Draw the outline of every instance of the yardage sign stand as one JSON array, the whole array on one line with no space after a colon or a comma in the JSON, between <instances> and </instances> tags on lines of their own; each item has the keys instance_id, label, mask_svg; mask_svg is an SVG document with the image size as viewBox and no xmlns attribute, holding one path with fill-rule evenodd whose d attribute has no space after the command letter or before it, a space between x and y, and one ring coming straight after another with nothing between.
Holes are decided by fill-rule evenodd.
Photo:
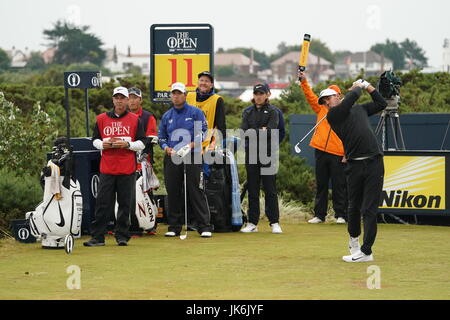
<instances>
[{"instance_id":1,"label":"yardage sign stand","mask_svg":"<svg viewBox=\"0 0 450 320\"><path fill-rule=\"evenodd\" d=\"M151 70L150 75L150 96L153 102L166 103L170 102L170 88L173 83L177 82L181 82L185 84L188 91L194 91L197 85L197 75L203 71L208 71L213 73L213 60L214 54L213 47L213 27L208 24L156 24L151 26L150 33L151 54L150 59Z\"/></svg>"},{"instance_id":2,"label":"yardage sign stand","mask_svg":"<svg viewBox=\"0 0 450 320\"><path fill-rule=\"evenodd\" d=\"M70 111L68 90L77 88L80 89L84 89L85 95L85 103L86 125L86 137L90 137L89 130L89 106L88 89L93 88L101 88L102 84L101 79L101 73L96 71L84 71L80 72L64 72L65 103L66 115L67 139L68 143L70 143Z\"/></svg>"}]
</instances>

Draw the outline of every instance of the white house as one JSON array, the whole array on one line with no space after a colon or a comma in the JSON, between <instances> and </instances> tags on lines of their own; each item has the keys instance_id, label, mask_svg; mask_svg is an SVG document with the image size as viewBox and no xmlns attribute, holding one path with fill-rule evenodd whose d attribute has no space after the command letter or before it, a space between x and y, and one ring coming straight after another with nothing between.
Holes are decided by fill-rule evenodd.
<instances>
[{"instance_id":1,"label":"white house","mask_svg":"<svg viewBox=\"0 0 450 320\"><path fill-rule=\"evenodd\" d=\"M446 39L444 40L443 53L443 71L446 72L450 73L450 39Z\"/></svg>"},{"instance_id":2,"label":"white house","mask_svg":"<svg viewBox=\"0 0 450 320\"><path fill-rule=\"evenodd\" d=\"M297 78L297 74L299 57L299 52L295 51L291 51L271 63L272 77L273 81L279 83L287 83ZM332 67L332 63L319 56L309 53L308 60L307 72L313 83L328 80L333 78L335 73Z\"/></svg>"},{"instance_id":3,"label":"white house","mask_svg":"<svg viewBox=\"0 0 450 320\"><path fill-rule=\"evenodd\" d=\"M25 67L30 56L29 51L28 53L28 48L25 48L25 51L19 50L14 47L13 46L12 50L6 50L6 52L10 58L11 60L11 67L14 68L21 68Z\"/></svg>"},{"instance_id":4,"label":"white house","mask_svg":"<svg viewBox=\"0 0 450 320\"><path fill-rule=\"evenodd\" d=\"M385 71L393 69L393 62L389 59L375 52L371 51L365 52L357 52L350 55L342 59L335 64L335 68L336 76L340 78L352 78L356 76L360 73L361 69L364 69L366 76L378 76Z\"/></svg>"},{"instance_id":5,"label":"white house","mask_svg":"<svg viewBox=\"0 0 450 320\"><path fill-rule=\"evenodd\" d=\"M214 57L214 66L218 67L228 66L232 66L235 73L240 74L253 74L258 72L260 64L256 61L248 57L241 53L216 53Z\"/></svg>"},{"instance_id":6,"label":"white house","mask_svg":"<svg viewBox=\"0 0 450 320\"><path fill-rule=\"evenodd\" d=\"M135 66L141 69L142 74L146 75L150 75L150 54L131 54L131 48L129 47L126 55L117 51L116 46L112 49L106 49L106 58L104 63L104 67L108 68L111 72L126 72L130 66Z\"/></svg>"}]
</instances>

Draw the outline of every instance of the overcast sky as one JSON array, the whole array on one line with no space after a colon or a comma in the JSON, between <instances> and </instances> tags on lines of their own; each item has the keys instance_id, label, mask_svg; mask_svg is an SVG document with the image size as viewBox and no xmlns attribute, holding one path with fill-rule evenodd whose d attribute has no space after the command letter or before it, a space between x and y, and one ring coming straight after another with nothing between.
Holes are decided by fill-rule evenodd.
<instances>
[{"instance_id":1,"label":"overcast sky","mask_svg":"<svg viewBox=\"0 0 450 320\"><path fill-rule=\"evenodd\" d=\"M149 53L149 29L152 24L165 23L209 23L214 27L215 37L215 51L220 47L227 49L240 46L253 47L269 54L275 52L278 44L283 41L289 44L300 44L304 33L310 33L313 39L325 41L332 51L340 50L361 51L368 50L370 46L378 42L384 42L387 38L400 42L407 38L414 40L425 50L431 66L440 68L442 64L442 54L444 39L450 37L450 1L440 0L417 1L395 0L314 0L310 1L292 0L227 0L223 1L189 0L128 0L124 1L112 0L0 0L0 48L10 49L14 46L18 49L43 50L45 42L42 31L49 28L59 19L63 19L91 26L91 31L102 39L107 49L116 45L119 51L125 53L129 44L133 53Z\"/></svg>"}]
</instances>

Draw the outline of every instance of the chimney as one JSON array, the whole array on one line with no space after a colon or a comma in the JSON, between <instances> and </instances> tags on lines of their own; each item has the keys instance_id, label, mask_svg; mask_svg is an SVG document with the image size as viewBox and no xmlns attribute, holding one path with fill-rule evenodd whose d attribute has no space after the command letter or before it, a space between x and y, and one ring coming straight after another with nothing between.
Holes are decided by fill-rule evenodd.
<instances>
[{"instance_id":1,"label":"chimney","mask_svg":"<svg viewBox=\"0 0 450 320\"><path fill-rule=\"evenodd\" d=\"M114 46L113 51L113 62L116 63L118 62L117 50L116 46Z\"/></svg>"},{"instance_id":2,"label":"chimney","mask_svg":"<svg viewBox=\"0 0 450 320\"><path fill-rule=\"evenodd\" d=\"M128 52L127 56L130 57L131 57L131 48L132 47L128 46Z\"/></svg>"},{"instance_id":3,"label":"chimney","mask_svg":"<svg viewBox=\"0 0 450 320\"><path fill-rule=\"evenodd\" d=\"M252 74L254 73L254 52L253 48L251 48L250 55L250 60L249 73Z\"/></svg>"}]
</instances>

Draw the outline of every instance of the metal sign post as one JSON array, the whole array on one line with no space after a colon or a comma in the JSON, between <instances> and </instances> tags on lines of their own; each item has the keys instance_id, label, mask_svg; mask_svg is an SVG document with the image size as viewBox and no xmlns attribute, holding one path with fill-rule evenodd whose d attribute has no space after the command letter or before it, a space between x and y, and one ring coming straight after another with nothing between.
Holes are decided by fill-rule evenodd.
<instances>
[{"instance_id":1,"label":"metal sign post","mask_svg":"<svg viewBox=\"0 0 450 320\"><path fill-rule=\"evenodd\" d=\"M208 24L156 24L151 26L150 33L151 52L150 57L151 72L150 73L150 96L153 102L166 103L170 102L170 88L173 83L177 82L181 82L185 84L188 91L194 91L197 85L197 74L206 71L213 73L213 59L214 55L213 36L213 27Z\"/></svg>"},{"instance_id":2,"label":"metal sign post","mask_svg":"<svg viewBox=\"0 0 450 320\"><path fill-rule=\"evenodd\" d=\"M88 89L95 88L101 88L102 84L101 79L101 73L97 71L82 71L78 72L64 72L65 101L66 117L67 135L67 139L70 144L70 113L69 98L68 93L69 89L84 89L85 95L86 132L86 137L90 136L89 131L89 106Z\"/></svg>"}]
</instances>

